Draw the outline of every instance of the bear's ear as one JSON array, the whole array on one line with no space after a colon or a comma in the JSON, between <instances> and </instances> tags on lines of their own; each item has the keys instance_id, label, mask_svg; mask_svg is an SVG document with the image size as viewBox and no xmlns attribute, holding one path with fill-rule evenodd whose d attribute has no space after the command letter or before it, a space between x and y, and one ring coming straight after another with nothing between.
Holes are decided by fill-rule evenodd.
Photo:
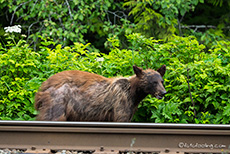
<instances>
[{"instance_id":1,"label":"bear's ear","mask_svg":"<svg viewBox=\"0 0 230 154\"><path fill-rule=\"evenodd\" d=\"M143 69L134 65L133 67L134 73L135 73L137 77L141 77L143 74Z\"/></svg>"},{"instance_id":2,"label":"bear's ear","mask_svg":"<svg viewBox=\"0 0 230 154\"><path fill-rule=\"evenodd\" d=\"M161 75L163 77L166 71L166 65L162 65L158 70L157 68L157 73L158 71Z\"/></svg>"}]
</instances>

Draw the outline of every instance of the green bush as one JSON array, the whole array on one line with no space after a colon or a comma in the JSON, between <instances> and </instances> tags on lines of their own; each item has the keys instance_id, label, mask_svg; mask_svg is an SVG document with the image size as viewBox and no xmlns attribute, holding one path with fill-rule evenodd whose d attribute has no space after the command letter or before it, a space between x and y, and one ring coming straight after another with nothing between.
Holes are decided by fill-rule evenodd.
<instances>
[{"instance_id":1,"label":"green bush","mask_svg":"<svg viewBox=\"0 0 230 154\"><path fill-rule=\"evenodd\" d=\"M27 41L36 48L40 44L39 36L41 35L44 37L51 37L56 43L60 43L65 46L71 45L75 42L79 42L83 43L88 42L93 42L95 46L99 46L103 45L105 38L109 35L120 33L125 29L132 25L127 23L125 13L121 14L124 10L122 7L122 3L111 0L70 0L60 1L56 0L46 1L29 0L31 1L17 0L18 1L10 0L0 0L0 7L3 11L1 12L2 16L1 18L4 22L6 16L8 23L0 24L0 36L2 36L1 31L1 26L3 27L6 25L13 25L17 24L22 25L22 30L27 36Z\"/></svg>"},{"instance_id":2,"label":"green bush","mask_svg":"<svg viewBox=\"0 0 230 154\"><path fill-rule=\"evenodd\" d=\"M111 50L109 54L105 54L93 51L90 44L75 43L72 47L65 46L63 49L61 45L57 45L53 50L48 47L55 43L41 37L42 41L38 51L32 49L22 40L15 44L9 41L7 46L0 45L0 86L2 87L0 93L0 119L25 120L33 120L37 113L34 109L34 95L40 86L42 82L55 73L65 70L70 70L74 69L96 73L107 77L122 76L128 76L133 74L132 65L136 65L145 68L158 68L163 64L167 65L167 70L165 76L165 87L168 92L164 99L158 100L149 96L140 104L139 108L134 117L133 121L137 122L190 123L230 123L229 117L230 113L230 100L229 96L230 88L230 74L228 70L230 69L230 55L229 57L230 46L229 42L220 41L206 52L204 45L200 45L194 37L180 37L176 36L170 41L166 43L160 40L155 40L152 38L146 38L139 34L131 34L126 37L130 46L126 49L122 49L119 39L115 36L108 39L107 45ZM192 97L191 101L190 93Z\"/></svg>"},{"instance_id":3,"label":"green bush","mask_svg":"<svg viewBox=\"0 0 230 154\"><path fill-rule=\"evenodd\" d=\"M0 118L3 120L33 120L37 113L33 108L35 92L39 89L41 83L54 74L64 70L78 69L79 70L97 73L109 77L120 75L126 75L131 74L132 63L131 65L130 61L132 58L132 51L128 50L121 50L115 49L111 51L109 55L89 51L90 47L90 44L83 45L82 43L75 43L73 47L66 47L62 48L61 45L57 45L53 50L47 47L55 43L51 41L45 40L41 37L43 40L41 43L40 50L36 52L25 43L25 41L20 40L16 45L14 40L8 41L8 45L4 46L0 45L0 68L1 66L0 75L0 86L3 87L0 92Z\"/></svg>"},{"instance_id":4,"label":"green bush","mask_svg":"<svg viewBox=\"0 0 230 154\"><path fill-rule=\"evenodd\" d=\"M166 43L160 43L152 39L148 39L139 49L139 51L145 52L141 55L146 62L151 66L159 67L158 65L167 64L167 71L165 77L165 86L168 92L164 100L155 100L148 98L144 101L143 105L140 105L140 109L137 113L135 119L137 121L143 121L147 120L151 122L165 122L196 123L229 123L229 110L230 96L228 95L230 91L230 75L229 71L230 65L230 54L229 42L220 41L206 53L205 50L205 46L199 44L197 40L193 37L185 37L185 38L174 36L173 40ZM190 93L193 96L191 101ZM190 92L189 91L189 85L190 87Z\"/></svg>"},{"instance_id":5,"label":"green bush","mask_svg":"<svg viewBox=\"0 0 230 154\"><path fill-rule=\"evenodd\" d=\"M40 83L37 77L38 71L37 66L40 65L39 57L40 55L29 48L25 41L20 41L14 46L10 46L9 49L4 49L1 45L0 56L0 87L1 85L0 94L0 115L1 119L5 120L14 119L22 120L23 119L28 120L32 120L31 119L35 113L32 103L33 104L34 100L33 99L34 93L38 88Z\"/></svg>"}]
</instances>

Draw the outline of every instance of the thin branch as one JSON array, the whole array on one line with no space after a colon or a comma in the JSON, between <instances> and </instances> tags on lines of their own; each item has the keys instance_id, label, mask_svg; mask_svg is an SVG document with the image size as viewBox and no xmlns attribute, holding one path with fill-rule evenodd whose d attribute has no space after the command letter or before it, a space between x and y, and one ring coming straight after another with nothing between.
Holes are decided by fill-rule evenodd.
<instances>
[{"instance_id":1,"label":"thin branch","mask_svg":"<svg viewBox=\"0 0 230 154\"><path fill-rule=\"evenodd\" d=\"M36 39L36 42L34 42L34 51L36 51L36 45L38 40L38 36ZM44 26L44 23L41 28L40 28L38 32L40 33L42 30Z\"/></svg>"},{"instance_id":2,"label":"thin branch","mask_svg":"<svg viewBox=\"0 0 230 154\"><path fill-rule=\"evenodd\" d=\"M184 18L184 17L187 12L187 10L182 17L181 16L180 23L181 23Z\"/></svg>"},{"instance_id":3,"label":"thin branch","mask_svg":"<svg viewBox=\"0 0 230 154\"><path fill-rule=\"evenodd\" d=\"M181 24L179 19L177 19L178 23L178 27L180 36L182 36Z\"/></svg>"},{"instance_id":4,"label":"thin branch","mask_svg":"<svg viewBox=\"0 0 230 154\"><path fill-rule=\"evenodd\" d=\"M17 22L26 16L26 14L23 15L16 19L16 23Z\"/></svg>"},{"instance_id":5,"label":"thin branch","mask_svg":"<svg viewBox=\"0 0 230 154\"><path fill-rule=\"evenodd\" d=\"M63 30L64 31L65 31L65 27L62 22L62 19L59 17L58 19L60 23ZM64 37L64 42L63 46L65 46L66 37ZM55 3L58 7L58 2L57 4L56 0L54 0Z\"/></svg>"},{"instance_id":6,"label":"thin branch","mask_svg":"<svg viewBox=\"0 0 230 154\"><path fill-rule=\"evenodd\" d=\"M106 13L108 21L109 21L112 26L112 23L109 17L108 10Z\"/></svg>"},{"instance_id":7,"label":"thin branch","mask_svg":"<svg viewBox=\"0 0 230 154\"><path fill-rule=\"evenodd\" d=\"M116 24L116 17L121 19L125 19L123 18L127 19L127 15L123 12L121 11L117 11L113 12L108 10L107 12L114 15L114 24ZM121 13L123 15L121 16L117 15L117 13Z\"/></svg>"},{"instance_id":8,"label":"thin branch","mask_svg":"<svg viewBox=\"0 0 230 154\"><path fill-rule=\"evenodd\" d=\"M38 0L36 0L36 1L33 5L32 9L29 11L32 12L33 11L36 4L37 4Z\"/></svg>"},{"instance_id":9,"label":"thin branch","mask_svg":"<svg viewBox=\"0 0 230 154\"><path fill-rule=\"evenodd\" d=\"M191 25L185 26L183 25L180 27L185 29L186 28L195 28L196 30L202 28L216 28L216 26L210 25Z\"/></svg>"},{"instance_id":10,"label":"thin branch","mask_svg":"<svg viewBox=\"0 0 230 154\"><path fill-rule=\"evenodd\" d=\"M187 26L183 25L180 27L185 28L216 28L216 26L210 25L189 25Z\"/></svg>"},{"instance_id":11,"label":"thin branch","mask_svg":"<svg viewBox=\"0 0 230 154\"><path fill-rule=\"evenodd\" d=\"M70 11L71 8L69 4L68 0L66 0L66 3L68 7L69 15L70 13L70 18L73 19L72 16L71 9Z\"/></svg>"},{"instance_id":12,"label":"thin branch","mask_svg":"<svg viewBox=\"0 0 230 154\"><path fill-rule=\"evenodd\" d=\"M17 9L23 5L25 5L25 4L30 2L32 0L28 0L30 1L24 2L22 3L17 6L14 11L11 18L10 25L12 25L15 13L16 13Z\"/></svg>"},{"instance_id":13,"label":"thin branch","mask_svg":"<svg viewBox=\"0 0 230 154\"><path fill-rule=\"evenodd\" d=\"M32 41L29 46L32 46L30 45L34 44L34 51L36 48L36 41L33 41L33 38ZM40 33L44 26L44 22L38 32ZM27 41L29 37L30 36L28 36ZM42 22L44 21L39 21Z\"/></svg>"},{"instance_id":14,"label":"thin branch","mask_svg":"<svg viewBox=\"0 0 230 154\"><path fill-rule=\"evenodd\" d=\"M192 96L191 91L189 80L189 70L191 69L187 68L187 80L189 92L190 98L193 105L194 110L193 108L193 110L195 118L196 116L195 103L193 100Z\"/></svg>"},{"instance_id":15,"label":"thin branch","mask_svg":"<svg viewBox=\"0 0 230 154\"><path fill-rule=\"evenodd\" d=\"M8 20L9 22L9 18L8 14L9 10L8 8L5 12L7 22Z\"/></svg>"},{"instance_id":16,"label":"thin branch","mask_svg":"<svg viewBox=\"0 0 230 154\"><path fill-rule=\"evenodd\" d=\"M181 28L186 29L186 28L188 29L192 28L195 28L195 30L202 28L202 29L211 28L216 29L217 27L218 26L208 25L182 25ZM226 26L228 27L221 28L224 29L230 29L230 26Z\"/></svg>"},{"instance_id":17,"label":"thin branch","mask_svg":"<svg viewBox=\"0 0 230 154\"><path fill-rule=\"evenodd\" d=\"M39 22L41 21L37 21L33 23L28 27L28 35L29 37L30 33L31 30L30 30L33 25L38 23ZM27 40L28 42L28 37Z\"/></svg>"}]
</instances>

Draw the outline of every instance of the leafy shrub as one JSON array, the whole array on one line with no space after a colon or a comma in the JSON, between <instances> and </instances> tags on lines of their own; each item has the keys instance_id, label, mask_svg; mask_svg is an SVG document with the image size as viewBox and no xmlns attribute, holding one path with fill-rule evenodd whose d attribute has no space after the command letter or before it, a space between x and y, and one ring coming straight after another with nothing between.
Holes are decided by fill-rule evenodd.
<instances>
[{"instance_id":1,"label":"leafy shrub","mask_svg":"<svg viewBox=\"0 0 230 154\"><path fill-rule=\"evenodd\" d=\"M79 42L83 43L88 42L88 38L97 46L103 44L104 39L109 35L119 33L124 30L124 27L131 26L126 24L126 16L122 7L122 3L117 2L112 0L84 0L48 1L37 1L33 0L29 1L19 0L16 1L12 0L2 0L0 3L0 7L3 11L1 13L6 15L8 21L7 25L11 25L18 24L23 25L22 28L26 35L28 35L27 42L31 43L36 48L40 42L39 37L41 34L44 37L51 37L56 43L58 42L65 46L71 45L75 42ZM97 38L103 38L102 41ZM8 16L10 17L8 20ZM102 37L106 36L105 38Z\"/></svg>"},{"instance_id":2,"label":"leafy shrub","mask_svg":"<svg viewBox=\"0 0 230 154\"><path fill-rule=\"evenodd\" d=\"M165 86L168 92L164 100L156 101L149 98L144 101L144 105L141 105L140 108L145 108L138 111L135 118L138 121L142 121L146 120L146 116L149 116L148 121L155 122L170 122L193 123L229 123L228 117L230 98L228 94L230 91L230 87L229 58L229 42L225 42L223 41L219 42L206 53L205 52L205 46L199 44L197 40L193 37L185 37L185 38L174 36L173 40L166 43L160 43L156 40L150 39L139 47L140 51L144 52L141 56L147 63L149 67L153 66L160 67L156 65L167 64L167 69L165 77ZM192 97L191 101L190 93ZM143 119L139 118L143 116Z\"/></svg>"},{"instance_id":3,"label":"leafy shrub","mask_svg":"<svg viewBox=\"0 0 230 154\"><path fill-rule=\"evenodd\" d=\"M195 7L200 3L204 3L204 1L202 0L189 1L181 0L158 1L157 0L147 1L142 0L140 1L130 0L126 2L125 1L124 6L130 7L128 8L132 10L128 13L131 17L132 15L136 24L136 30L142 32L140 33L145 34L148 36L152 36L160 38L167 38L171 37L172 34L175 34L176 30L176 26L180 23L179 17L181 16L185 16L185 14L191 11L194 11Z\"/></svg>"},{"instance_id":4,"label":"leafy shrub","mask_svg":"<svg viewBox=\"0 0 230 154\"><path fill-rule=\"evenodd\" d=\"M17 44L15 44L9 41L9 46L6 48L1 45L0 56L0 66L1 68L0 73L1 75L0 86L3 87L0 92L0 118L4 120L33 120L37 112L35 111L33 106L35 93L39 88L42 82L46 80L49 77L58 72L65 70L79 69L79 70L97 73L109 77L117 75L126 75L131 74L132 69L132 64L130 64L130 60L132 57L132 52L129 50L121 50L115 49L111 51L109 55L103 54L96 52L90 52L88 49L90 44L83 45L82 43L75 43L73 47L66 47L62 48L61 45L57 45L53 50L47 47L55 43L44 39L41 43L40 50L36 52L27 44L21 39Z\"/></svg>"},{"instance_id":5,"label":"leafy shrub","mask_svg":"<svg viewBox=\"0 0 230 154\"><path fill-rule=\"evenodd\" d=\"M39 59L39 54L33 51L28 46L24 41L19 41L15 46L11 46L8 50L0 46L0 75L0 87L1 85L0 94L0 115L1 119L20 119L31 120L31 119L35 113L32 105L34 101L33 98L35 92L39 86L39 79L37 77L38 71L37 66L40 64ZM36 85L34 82L38 82Z\"/></svg>"},{"instance_id":6,"label":"leafy shrub","mask_svg":"<svg viewBox=\"0 0 230 154\"><path fill-rule=\"evenodd\" d=\"M139 109L134 117L134 121L154 122L187 123L229 123L230 99L228 93L230 92L229 63L230 59L229 54L230 49L229 42L220 41L206 52L204 45L200 45L194 37L182 37L174 36L174 39L166 43L160 40L155 40L152 38L147 38L139 34L131 34L126 37L129 44L128 49L123 49L119 40L116 36L109 38L107 44L111 50L109 54L105 54L93 51L89 44L75 43L73 47L64 47L57 45L53 50L48 47L55 43L41 37L42 41L38 51L34 51L22 40L15 44L8 42L9 47L5 47L0 46L0 72L0 84L2 88L0 92L0 119L33 120L37 112L33 109L34 99L34 95L43 81L55 73L65 70L70 70L74 69L96 73L107 77L118 76L128 76L133 74L132 65L136 65L145 68L158 68L163 64L167 64L167 70L165 76L165 86L168 92L164 99L158 100L149 96L140 104Z\"/></svg>"}]
</instances>

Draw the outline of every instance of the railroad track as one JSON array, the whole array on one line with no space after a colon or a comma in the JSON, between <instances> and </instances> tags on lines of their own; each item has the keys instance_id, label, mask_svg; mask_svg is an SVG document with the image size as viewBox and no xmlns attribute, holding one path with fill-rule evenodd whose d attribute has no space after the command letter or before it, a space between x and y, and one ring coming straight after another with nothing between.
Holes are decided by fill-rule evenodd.
<instances>
[{"instance_id":1,"label":"railroad track","mask_svg":"<svg viewBox=\"0 0 230 154\"><path fill-rule=\"evenodd\" d=\"M0 121L0 149L15 149L23 153L53 153L64 150L74 153L105 154L129 154L133 153L146 154L160 154L165 153L170 154L174 153L181 154L208 153L226 154L230 152L230 125L207 125L185 124L163 124L141 123L113 123L91 122L52 122L30 121Z\"/></svg>"}]
</instances>

